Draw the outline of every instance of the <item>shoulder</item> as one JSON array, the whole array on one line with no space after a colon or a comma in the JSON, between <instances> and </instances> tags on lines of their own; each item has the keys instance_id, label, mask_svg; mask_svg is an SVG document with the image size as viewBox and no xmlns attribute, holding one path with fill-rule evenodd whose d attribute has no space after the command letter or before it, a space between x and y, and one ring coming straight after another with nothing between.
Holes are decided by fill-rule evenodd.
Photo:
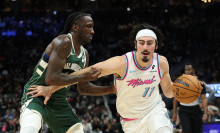
<instances>
[{"instance_id":1,"label":"shoulder","mask_svg":"<svg viewBox=\"0 0 220 133\"><path fill-rule=\"evenodd\" d=\"M169 66L167 58L163 56L159 55L159 61L161 69L162 67L166 67Z\"/></svg>"},{"instance_id":2,"label":"shoulder","mask_svg":"<svg viewBox=\"0 0 220 133\"><path fill-rule=\"evenodd\" d=\"M69 36L63 35L59 35L58 37L54 38L52 42L53 46L57 47L62 46L64 46L64 48L70 46L71 46L71 40Z\"/></svg>"},{"instance_id":3,"label":"shoulder","mask_svg":"<svg viewBox=\"0 0 220 133\"><path fill-rule=\"evenodd\" d=\"M116 56L109 59L109 61L112 61L112 63L119 64L121 64L126 63L126 59L124 55L122 56Z\"/></svg>"},{"instance_id":4,"label":"shoulder","mask_svg":"<svg viewBox=\"0 0 220 133\"><path fill-rule=\"evenodd\" d=\"M163 56L159 55L159 60L160 66L162 73L163 74L167 74L165 73L169 72L169 66L167 58Z\"/></svg>"},{"instance_id":5,"label":"shoulder","mask_svg":"<svg viewBox=\"0 0 220 133\"><path fill-rule=\"evenodd\" d=\"M98 63L94 65L96 68L101 69L107 69L116 71L120 70L125 66L126 68L126 61L125 56L117 56L113 57L104 61Z\"/></svg>"}]
</instances>

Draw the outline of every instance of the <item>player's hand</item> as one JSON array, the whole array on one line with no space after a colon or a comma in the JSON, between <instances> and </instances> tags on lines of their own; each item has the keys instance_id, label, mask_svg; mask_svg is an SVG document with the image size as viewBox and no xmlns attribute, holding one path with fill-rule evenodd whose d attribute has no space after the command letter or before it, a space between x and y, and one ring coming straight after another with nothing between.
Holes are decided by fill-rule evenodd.
<instances>
[{"instance_id":1,"label":"player's hand","mask_svg":"<svg viewBox=\"0 0 220 133\"><path fill-rule=\"evenodd\" d=\"M96 81L98 77L101 73L100 71L92 67L90 67L88 71L83 74L83 80L86 81Z\"/></svg>"},{"instance_id":2,"label":"player's hand","mask_svg":"<svg viewBox=\"0 0 220 133\"><path fill-rule=\"evenodd\" d=\"M201 81L199 81L201 85L201 89L203 89L202 85L205 84ZM193 76L197 79L199 78L195 75L191 75ZM184 73L183 75L185 75Z\"/></svg>"},{"instance_id":3,"label":"player's hand","mask_svg":"<svg viewBox=\"0 0 220 133\"><path fill-rule=\"evenodd\" d=\"M202 118L203 122L207 121L207 117L208 119L207 114L204 114Z\"/></svg>"},{"instance_id":4,"label":"player's hand","mask_svg":"<svg viewBox=\"0 0 220 133\"><path fill-rule=\"evenodd\" d=\"M177 116L177 114L175 113L173 113L172 120L174 122L176 122Z\"/></svg>"},{"instance_id":5,"label":"player's hand","mask_svg":"<svg viewBox=\"0 0 220 133\"><path fill-rule=\"evenodd\" d=\"M34 86L30 86L32 87L27 89L32 91L30 92L28 92L27 95L33 95L30 97L36 97L43 96L45 98L44 103L46 105L52 94L52 90L51 92L52 88L52 86L46 86L36 85L32 85Z\"/></svg>"}]
</instances>

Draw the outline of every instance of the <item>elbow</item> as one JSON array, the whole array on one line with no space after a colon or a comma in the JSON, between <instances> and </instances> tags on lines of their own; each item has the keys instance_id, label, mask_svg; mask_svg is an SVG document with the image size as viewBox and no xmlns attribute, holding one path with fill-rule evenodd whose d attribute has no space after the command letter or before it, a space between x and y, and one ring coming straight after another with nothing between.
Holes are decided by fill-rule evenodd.
<instances>
[{"instance_id":1,"label":"elbow","mask_svg":"<svg viewBox=\"0 0 220 133\"><path fill-rule=\"evenodd\" d=\"M78 87L78 92L82 95L88 95L84 88L82 88Z\"/></svg>"},{"instance_id":2,"label":"elbow","mask_svg":"<svg viewBox=\"0 0 220 133\"><path fill-rule=\"evenodd\" d=\"M52 82L56 80L52 77L54 76L47 76L46 74L45 81L46 85L51 86L52 85L56 85L56 82Z\"/></svg>"},{"instance_id":3,"label":"elbow","mask_svg":"<svg viewBox=\"0 0 220 133\"><path fill-rule=\"evenodd\" d=\"M78 92L82 95L88 95L88 94L84 86L80 83L78 83L77 88L78 88Z\"/></svg>"},{"instance_id":4,"label":"elbow","mask_svg":"<svg viewBox=\"0 0 220 133\"><path fill-rule=\"evenodd\" d=\"M45 81L46 85L50 86L53 85L53 84L50 79L46 78L45 77Z\"/></svg>"},{"instance_id":5,"label":"elbow","mask_svg":"<svg viewBox=\"0 0 220 133\"><path fill-rule=\"evenodd\" d=\"M165 97L169 98L173 98L174 97L173 93L164 93Z\"/></svg>"},{"instance_id":6,"label":"elbow","mask_svg":"<svg viewBox=\"0 0 220 133\"><path fill-rule=\"evenodd\" d=\"M175 96L171 95L164 95L168 98L173 98Z\"/></svg>"}]
</instances>

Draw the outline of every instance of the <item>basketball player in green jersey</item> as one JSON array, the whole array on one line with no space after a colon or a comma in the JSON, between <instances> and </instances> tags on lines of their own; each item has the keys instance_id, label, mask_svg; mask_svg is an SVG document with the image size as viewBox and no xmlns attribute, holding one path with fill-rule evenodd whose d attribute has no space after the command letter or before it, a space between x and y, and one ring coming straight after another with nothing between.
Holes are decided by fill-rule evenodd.
<instances>
[{"instance_id":1,"label":"basketball player in green jersey","mask_svg":"<svg viewBox=\"0 0 220 133\"><path fill-rule=\"evenodd\" d=\"M90 69L84 73L79 75L69 75L69 74L84 68L88 66L88 62L89 58L87 50L83 48L82 44L86 44L91 42L94 33L93 26L94 26L93 21L90 15L86 13L78 12L69 15L67 19L63 30L47 47L41 58L35 68L31 78L25 86L22 101L21 115L20 116L21 133L36 133L40 132L42 128L42 124L43 120L48 124L51 130L55 133L82 133L83 129L82 125L80 121L76 115L72 110L69 105L66 98L67 97L67 93L71 85L75 83L85 81L96 80L100 72L93 68ZM61 89L55 92L51 96L46 106L43 102L45 97L32 97L27 94L31 85L42 85L47 86L51 85L60 86L66 86Z\"/></svg>"}]
</instances>

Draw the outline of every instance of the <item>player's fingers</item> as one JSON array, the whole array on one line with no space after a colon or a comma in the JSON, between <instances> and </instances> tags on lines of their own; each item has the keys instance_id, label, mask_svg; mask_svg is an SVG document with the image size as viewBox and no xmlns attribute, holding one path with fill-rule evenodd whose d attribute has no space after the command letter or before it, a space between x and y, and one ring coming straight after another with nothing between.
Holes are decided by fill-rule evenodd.
<instances>
[{"instance_id":1,"label":"player's fingers","mask_svg":"<svg viewBox=\"0 0 220 133\"><path fill-rule=\"evenodd\" d=\"M38 97L40 95L38 93L32 96L30 97Z\"/></svg>"},{"instance_id":2,"label":"player's fingers","mask_svg":"<svg viewBox=\"0 0 220 133\"><path fill-rule=\"evenodd\" d=\"M49 95L45 97L44 104L46 105L51 96L51 94L49 94Z\"/></svg>"},{"instance_id":3,"label":"player's fingers","mask_svg":"<svg viewBox=\"0 0 220 133\"><path fill-rule=\"evenodd\" d=\"M29 88L26 90L36 90L38 88Z\"/></svg>"},{"instance_id":4,"label":"player's fingers","mask_svg":"<svg viewBox=\"0 0 220 133\"><path fill-rule=\"evenodd\" d=\"M93 71L98 72L96 71L100 71L99 70L93 67L91 67Z\"/></svg>"},{"instance_id":5,"label":"player's fingers","mask_svg":"<svg viewBox=\"0 0 220 133\"><path fill-rule=\"evenodd\" d=\"M35 90L34 91L28 92L27 95L32 95L38 92Z\"/></svg>"},{"instance_id":6,"label":"player's fingers","mask_svg":"<svg viewBox=\"0 0 220 133\"><path fill-rule=\"evenodd\" d=\"M35 88L39 85L33 85L31 86L29 87L31 88Z\"/></svg>"},{"instance_id":7,"label":"player's fingers","mask_svg":"<svg viewBox=\"0 0 220 133\"><path fill-rule=\"evenodd\" d=\"M201 81L199 81L201 85L205 84Z\"/></svg>"},{"instance_id":8,"label":"player's fingers","mask_svg":"<svg viewBox=\"0 0 220 133\"><path fill-rule=\"evenodd\" d=\"M44 105L46 105L49 99L47 96L44 101Z\"/></svg>"},{"instance_id":9,"label":"player's fingers","mask_svg":"<svg viewBox=\"0 0 220 133\"><path fill-rule=\"evenodd\" d=\"M101 71L97 71L97 73L95 74L100 75L101 73Z\"/></svg>"}]
</instances>

